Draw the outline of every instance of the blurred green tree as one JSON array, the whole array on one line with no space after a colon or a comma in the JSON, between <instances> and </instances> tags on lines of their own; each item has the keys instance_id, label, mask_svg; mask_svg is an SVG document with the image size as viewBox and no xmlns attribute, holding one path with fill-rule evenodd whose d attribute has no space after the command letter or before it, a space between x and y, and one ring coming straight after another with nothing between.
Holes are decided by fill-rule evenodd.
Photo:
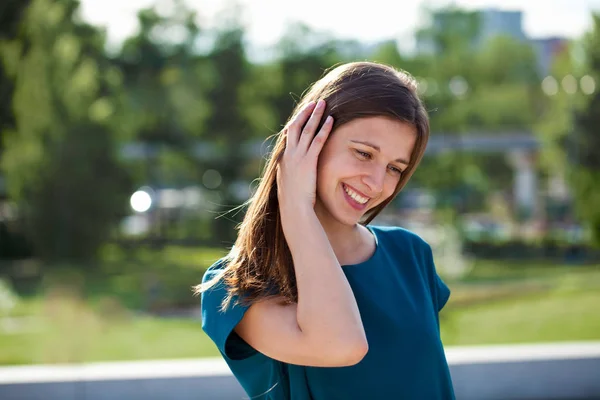
<instances>
[{"instance_id":1,"label":"blurred green tree","mask_svg":"<svg viewBox=\"0 0 600 400\"><path fill-rule=\"evenodd\" d=\"M113 94L118 88L110 77L115 70L103 54L104 35L91 26L74 21L79 2L72 0L33 0L20 21L17 37L3 45L2 58L14 82L15 89L12 101L15 120L15 130L5 132L5 151L1 166L6 176L9 195L16 202L28 236L32 240L37 256L47 261L86 260L93 258L102 243L108 239L115 224L124 213L129 188L128 177L115 158L115 141L109 128L110 118L117 106Z\"/></svg>"},{"instance_id":2,"label":"blurred green tree","mask_svg":"<svg viewBox=\"0 0 600 400\"><path fill-rule=\"evenodd\" d=\"M156 189L180 189L197 185L207 167L207 160L202 157L215 155L209 142L208 149L198 149L199 140L208 141L207 121L212 112L212 105L207 98L208 88L213 85L213 73L212 62L207 56L206 42L211 40L196 23L196 13L181 0L168 0L138 12L139 31L125 41L120 51L114 59L123 76L123 107L118 115L120 136L129 145L135 145L144 150L141 157L135 154L127 159L128 168L133 171L137 186L148 185ZM149 216L154 222L148 235L159 244L174 238L172 232L179 236L183 229L183 210L177 206L172 208L159 201L154 203ZM190 209L185 211L186 218L201 218L202 210Z\"/></svg>"},{"instance_id":3,"label":"blurred green tree","mask_svg":"<svg viewBox=\"0 0 600 400\"><path fill-rule=\"evenodd\" d=\"M600 85L600 14L594 14L593 19L593 28L585 40L586 61L588 72L587 76L592 78L594 83L589 85L596 86L595 91L589 98L584 100L584 105L580 110L576 110L574 121L574 132L568 136L566 149L573 171L572 182L575 195L575 201L578 213L583 222L591 228L594 241L600 247L600 188L598 184L600 180L600 137L598 133L600 129L600 90L596 87ZM582 80L582 87L587 84Z\"/></svg>"},{"instance_id":4,"label":"blurred green tree","mask_svg":"<svg viewBox=\"0 0 600 400\"><path fill-rule=\"evenodd\" d=\"M210 82L202 66L202 58L195 49L200 29L195 22L195 14L180 1L169 1L162 4L169 7L170 12L161 14L154 8L140 10L138 14L140 29L137 35L127 39L115 60L123 75L124 95L125 106L120 116L123 139L147 145L154 149L148 154L157 154L163 151L175 151L188 165L188 169L178 170L184 180L193 181L198 179L198 164L191 153L193 141L202 135L205 121L210 112L210 106L205 100L203 87ZM172 183L163 181L162 174L171 175L169 171L162 171L166 166L159 162L161 157L148 156L142 162L142 167L137 177L140 184L165 185Z\"/></svg>"},{"instance_id":5,"label":"blurred green tree","mask_svg":"<svg viewBox=\"0 0 600 400\"><path fill-rule=\"evenodd\" d=\"M235 237L235 225L241 221L239 214L230 211L247 199L246 191L240 188L248 183L245 179L246 166L249 161L250 155L246 147L252 137L248 115L244 110L244 87L251 75L251 67L246 54L244 39L244 27L241 21L241 9L235 5L230 5L219 16L219 28L215 30L213 46L207 56L210 61L210 75L212 83L207 92L207 99L211 105L211 112L206 121L205 129L210 140L216 147L217 156L205 162L205 167L218 171L222 183L214 189L218 196L218 216L213 220L212 230L215 240L221 244L233 242Z\"/></svg>"},{"instance_id":6,"label":"blurred green tree","mask_svg":"<svg viewBox=\"0 0 600 400\"><path fill-rule=\"evenodd\" d=\"M30 1L14 0L8 0L0 3L0 159L1 161L4 147L4 135L16 128L12 99L14 92L14 67L13 59L19 48L15 41L19 34L20 22L26 9L28 8ZM14 229L9 229L3 210L3 202L7 195L5 187L2 168L0 168L0 259L25 258L31 254L31 247L25 239L23 233Z\"/></svg>"},{"instance_id":7,"label":"blurred green tree","mask_svg":"<svg viewBox=\"0 0 600 400\"><path fill-rule=\"evenodd\" d=\"M319 79L327 69L340 62L342 58L338 51L338 45L343 45L329 35L314 30L302 23L293 23L287 29L275 49L278 69L281 84L278 91L273 93L269 103L276 113L278 121L281 127L285 124L297 102L309 85Z\"/></svg>"},{"instance_id":8,"label":"blurred green tree","mask_svg":"<svg viewBox=\"0 0 600 400\"><path fill-rule=\"evenodd\" d=\"M578 74L582 72L583 66L577 64L572 56L575 43L572 42L565 46L563 51L556 54L548 75L544 80L541 85L538 115L535 122L532 126L537 138L542 144L539 154L541 173L551 179L557 179L565 182L572 181L569 177L572 171L572 166L568 158L568 153L573 153L569 138L574 132L574 110L582 106L583 99L580 93L568 93L562 88L561 81L570 74ZM567 198L552 200L552 203L562 203L558 206L564 209L558 215L549 202L551 208L547 218L553 221L575 218L572 202ZM572 198L573 191L571 186L571 194L567 197Z\"/></svg>"},{"instance_id":9,"label":"blurred green tree","mask_svg":"<svg viewBox=\"0 0 600 400\"><path fill-rule=\"evenodd\" d=\"M481 20L479 12L450 7L426 11L429 15L429 22L416 32L417 54L406 61L407 69L418 79L420 92L430 113L432 135L461 135L465 141L471 135L478 136L530 131L530 125L536 121L540 89L535 54L530 45L509 37L495 36L484 40L481 34ZM458 211L483 211L486 202L480 201L492 191L505 190L511 187L513 172L504 153L483 153L446 152L440 155L426 158L414 178L414 184L434 189L444 204Z\"/></svg>"},{"instance_id":10,"label":"blurred green tree","mask_svg":"<svg viewBox=\"0 0 600 400\"><path fill-rule=\"evenodd\" d=\"M23 14L30 4L30 0L5 0L0 6L0 53L4 54L16 51L15 45L12 41L19 35L19 23L23 16ZM10 60L4 62L0 62L0 157L4 146L2 138L4 130L11 130L15 128L15 122L12 107L12 99L14 88L14 79L7 69L14 69L14 66L9 64Z\"/></svg>"},{"instance_id":11,"label":"blurred green tree","mask_svg":"<svg viewBox=\"0 0 600 400\"><path fill-rule=\"evenodd\" d=\"M393 40L383 42L376 46L372 53L370 58L374 61L383 63L394 67L398 69L417 72L411 66L411 59L401 55L396 41Z\"/></svg>"}]
</instances>

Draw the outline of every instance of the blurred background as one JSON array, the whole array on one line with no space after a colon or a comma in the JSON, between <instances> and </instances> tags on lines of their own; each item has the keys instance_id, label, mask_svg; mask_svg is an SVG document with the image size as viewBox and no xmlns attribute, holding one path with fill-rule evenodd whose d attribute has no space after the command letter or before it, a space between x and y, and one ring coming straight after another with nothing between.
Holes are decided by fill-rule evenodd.
<instances>
[{"instance_id":1,"label":"blurred background","mask_svg":"<svg viewBox=\"0 0 600 400\"><path fill-rule=\"evenodd\" d=\"M347 2L307 0L294 5L271 1L198 1L4 0L0 5L0 365L218 356L217 350L201 330L198 299L190 288L200 282L203 272L232 246L244 209L237 207L250 197L270 146L268 137L280 129L305 88L336 62L368 60L390 64L414 74L431 118L432 134L425 159L407 187L374 223L404 226L422 235L434 247L437 269L454 293L441 315L444 345L600 340L600 1L594 0L539 2L479 0L447 2L418 0L398 7L382 0L371 0L368 7L350 7Z\"/></svg>"}]
</instances>

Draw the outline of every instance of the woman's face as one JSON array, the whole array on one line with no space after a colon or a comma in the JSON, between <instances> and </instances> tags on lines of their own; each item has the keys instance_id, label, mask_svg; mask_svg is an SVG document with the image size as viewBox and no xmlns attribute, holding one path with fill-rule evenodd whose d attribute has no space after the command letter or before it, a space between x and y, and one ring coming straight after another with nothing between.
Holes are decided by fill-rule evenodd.
<instances>
[{"instance_id":1,"label":"woman's face","mask_svg":"<svg viewBox=\"0 0 600 400\"><path fill-rule=\"evenodd\" d=\"M319 157L317 176L317 199L315 210L323 222L323 217L330 218L342 224L353 225L359 222L364 214L380 204L392 195L400 179L402 172L407 168L416 139L416 129L412 125L393 119L379 116L356 119L341 126L331 133Z\"/></svg>"}]
</instances>

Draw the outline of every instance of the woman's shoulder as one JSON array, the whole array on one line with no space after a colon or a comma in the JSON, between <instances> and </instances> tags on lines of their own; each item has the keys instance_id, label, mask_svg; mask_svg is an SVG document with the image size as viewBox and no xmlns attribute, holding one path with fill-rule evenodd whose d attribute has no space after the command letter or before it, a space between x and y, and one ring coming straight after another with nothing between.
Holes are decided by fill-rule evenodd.
<instances>
[{"instance_id":1,"label":"woman's shoulder","mask_svg":"<svg viewBox=\"0 0 600 400\"><path fill-rule=\"evenodd\" d=\"M203 310L208 313L212 313L216 310L224 311L221 308L225 299L229 298L229 291L225 281L225 275L228 259L225 257L214 262L205 272L202 278L200 293L201 293L201 302Z\"/></svg>"},{"instance_id":2,"label":"woman's shoulder","mask_svg":"<svg viewBox=\"0 0 600 400\"><path fill-rule=\"evenodd\" d=\"M206 270L204 274L202 279L203 283L214 279L221 276L225 270L228 263L230 259L229 256L225 256L215 261L211 266L209 266Z\"/></svg>"},{"instance_id":3,"label":"woman's shoulder","mask_svg":"<svg viewBox=\"0 0 600 400\"><path fill-rule=\"evenodd\" d=\"M429 247L429 245L425 239L419 234L404 227L388 225L369 226L380 239L389 240L394 242L412 246L425 247Z\"/></svg>"}]
</instances>

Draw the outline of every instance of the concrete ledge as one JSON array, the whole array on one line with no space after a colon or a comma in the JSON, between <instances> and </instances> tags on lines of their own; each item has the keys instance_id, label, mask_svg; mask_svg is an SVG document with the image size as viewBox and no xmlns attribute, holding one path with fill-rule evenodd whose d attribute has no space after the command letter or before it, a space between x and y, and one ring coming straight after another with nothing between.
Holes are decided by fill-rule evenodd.
<instances>
[{"instance_id":1,"label":"concrete ledge","mask_svg":"<svg viewBox=\"0 0 600 400\"><path fill-rule=\"evenodd\" d=\"M600 342L574 343L456 347L450 347L446 349L447 358L450 365L453 382L458 400L572 400L579 399L600 400Z\"/></svg>"},{"instance_id":2,"label":"concrete ledge","mask_svg":"<svg viewBox=\"0 0 600 400\"><path fill-rule=\"evenodd\" d=\"M62 365L42 365L7 367L0 368L0 385L7 384L23 384L65 382L98 381L113 381L143 379L160 379L194 377L230 376L231 372L225 362L220 358L209 358L205 359L160 360L127 362L115 362L80 364Z\"/></svg>"},{"instance_id":3,"label":"concrete ledge","mask_svg":"<svg viewBox=\"0 0 600 400\"><path fill-rule=\"evenodd\" d=\"M53 400L156 399L209 399L213 400L248 399L231 374L223 360L217 359L171 360L63 365L44 365L9 367L0 367L0 400L35 399ZM571 343L486 346L447 347L446 351L458 400L600 400L600 342L578 342Z\"/></svg>"}]
</instances>

